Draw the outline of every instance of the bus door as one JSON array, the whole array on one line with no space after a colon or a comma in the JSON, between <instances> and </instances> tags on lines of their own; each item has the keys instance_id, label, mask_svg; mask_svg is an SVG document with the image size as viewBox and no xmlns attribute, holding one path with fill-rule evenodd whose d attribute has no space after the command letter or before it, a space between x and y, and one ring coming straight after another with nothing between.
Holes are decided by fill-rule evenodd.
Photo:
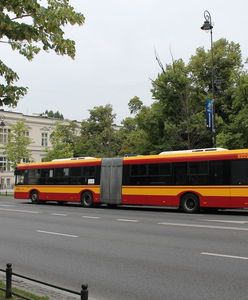
<instances>
[{"instance_id":1,"label":"bus door","mask_svg":"<svg viewBox=\"0 0 248 300\"><path fill-rule=\"evenodd\" d=\"M122 175L123 163L122 158L103 158L102 161L101 169L100 186L100 195L101 203L111 204L116 205L121 204L122 200Z\"/></svg>"}]
</instances>

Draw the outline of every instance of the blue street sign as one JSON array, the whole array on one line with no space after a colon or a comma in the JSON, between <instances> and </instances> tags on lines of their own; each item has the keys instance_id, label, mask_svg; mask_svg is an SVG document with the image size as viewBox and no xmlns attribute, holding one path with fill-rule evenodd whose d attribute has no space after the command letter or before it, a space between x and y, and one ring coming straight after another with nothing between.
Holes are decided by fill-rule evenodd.
<instances>
[{"instance_id":1,"label":"blue street sign","mask_svg":"<svg viewBox=\"0 0 248 300\"><path fill-rule=\"evenodd\" d=\"M214 133L214 100L212 99L207 99L205 105L206 118L206 122L207 128L211 129Z\"/></svg>"}]
</instances>

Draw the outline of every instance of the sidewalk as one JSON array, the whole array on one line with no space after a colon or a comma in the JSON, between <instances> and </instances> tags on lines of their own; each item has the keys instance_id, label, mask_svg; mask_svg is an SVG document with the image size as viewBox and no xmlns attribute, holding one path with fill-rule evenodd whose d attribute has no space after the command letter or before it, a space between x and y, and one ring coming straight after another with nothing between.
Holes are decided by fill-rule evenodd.
<instances>
[{"instance_id":1,"label":"sidewalk","mask_svg":"<svg viewBox=\"0 0 248 300\"><path fill-rule=\"evenodd\" d=\"M0 191L0 195L9 196L7 195L12 196L14 194L14 190L8 189L1 189Z\"/></svg>"}]
</instances>

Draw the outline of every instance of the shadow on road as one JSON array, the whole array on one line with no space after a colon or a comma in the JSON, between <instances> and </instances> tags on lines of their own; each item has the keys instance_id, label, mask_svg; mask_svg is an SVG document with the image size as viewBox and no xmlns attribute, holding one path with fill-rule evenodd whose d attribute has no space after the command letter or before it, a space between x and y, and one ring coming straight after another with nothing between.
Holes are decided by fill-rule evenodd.
<instances>
[{"instance_id":1,"label":"shadow on road","mask_svg":"<svg viewBox=\"0 0 248 300\"><path fill-rule=\"evenodd\" d=\"M169 208L141 206L124 206L110 207L106 205L100 205L102 206L97 206L97 209L107 209L111 210L132 211L137 211L156 212L176 213L180 213L184 214L186 213L180 211L180 210L173 208ZM241 210L241 209L237 210L225 209L219 209L217 210L203 210L199 213L197 214L212 215L219 215L248 216L248 210L246 209ZM43 202L38 204L34 204L28 201L21 201L23 202L18 202L25 205L39 205L52 206L73 207L77 207L80 209L89 209L94 210L94 208L85 208L80 205L81 204L75 203L69 203L63 204L56 202Z\"/></svg>"}]
</instances>

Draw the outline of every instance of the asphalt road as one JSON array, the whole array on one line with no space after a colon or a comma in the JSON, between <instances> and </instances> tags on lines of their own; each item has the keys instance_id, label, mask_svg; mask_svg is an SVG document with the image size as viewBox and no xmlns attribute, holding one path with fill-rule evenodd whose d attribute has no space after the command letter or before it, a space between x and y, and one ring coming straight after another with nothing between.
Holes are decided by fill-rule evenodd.
<instances>
[{"instance_id":1,"label":"asphalt road","mask_svg":"<svg viewBox=\"0 0 248 300\"><path fill-rule=\"evenodd\" d=\"M204 213L191 215L163 209L131 208L109 209L104 207L100 208L86 209L76 205L70 205L60 206L54 203L37 205L21 200L14 200L10 197L0 197L0 268L5 268L6 262L11 262L15 272L69 288L79 290L82 283L88 283L90 296L99 300L121 300L208 299L248 299L248 211L223 211L213 214Z\"/></svg>"}]
</instances>

